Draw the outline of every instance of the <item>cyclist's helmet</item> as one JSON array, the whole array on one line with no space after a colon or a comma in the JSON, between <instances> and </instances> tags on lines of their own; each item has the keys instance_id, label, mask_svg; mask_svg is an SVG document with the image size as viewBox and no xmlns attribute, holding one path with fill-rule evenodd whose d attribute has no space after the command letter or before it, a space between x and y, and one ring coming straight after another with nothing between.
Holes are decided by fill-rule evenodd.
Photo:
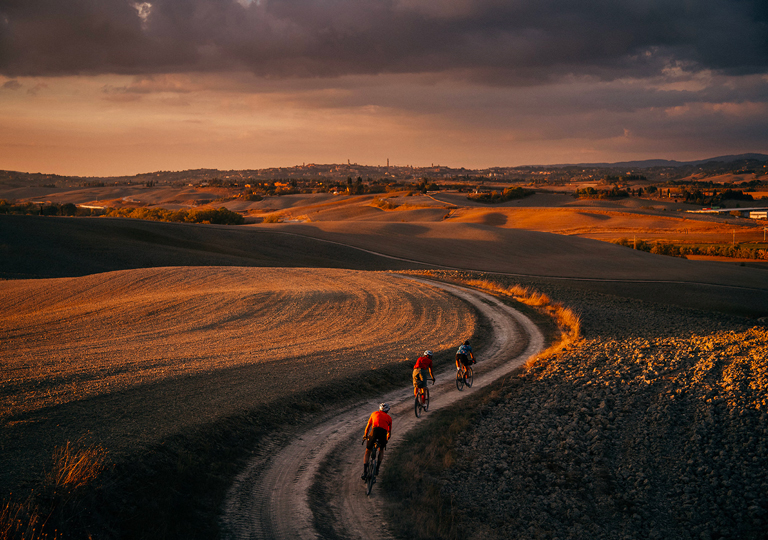
<instances>
[{"instance_id":1,"label":"cyclist's helmet","mask_svg":"<svg viewBox=\"0 0 768 540\"><path fill-rule=\"evenodd\" d=\"M464 342L464 346L465 345L469 346L470 344L469 340L467 340Z\"/></svg>"},{"instance_id":2,"label":"cyclist's helmet","mask_svg":"<svg viewBox=\"0 0 768 540\"><path fill-rule=\"evenodd\" d=\"M379 406L379 410L383 412L388 413L390 409L390 405L387 403L381 403Z\"/></svg>"},{"instance_id":3,"label":"cyclist's helmet","mask_svg":"<svg viewBox=\"0 0 768 540\"><path fill-rule=\"evenodd\" d=\"M424 352L424 356L432 357L432 352L431 350L427 350Z\"/></svg>"}]
</instances>

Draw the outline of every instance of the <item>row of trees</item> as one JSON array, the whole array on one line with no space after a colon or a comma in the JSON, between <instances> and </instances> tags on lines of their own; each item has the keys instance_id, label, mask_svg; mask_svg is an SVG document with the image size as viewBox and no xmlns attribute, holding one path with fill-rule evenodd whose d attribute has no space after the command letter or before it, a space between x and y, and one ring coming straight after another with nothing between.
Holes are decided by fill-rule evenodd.
<instances>
[{"instance_id":1,"label":"row of trees","mask_svg":"<svg viewBox=\"0 0 768 540\"><path fill-rule=\"evenodd\" d=\"M103 214L108 217L119 217L157 221L189 223L217 224L230 225L239 225L245 222L244 217L240 214L222 207L217 209L168 210L160 208L129 208L109 209Z\"/></svg>"},{"instance_id":2,"label":"row of trees","mask_svg":"<svg viewBox=\"0 0 768 540\"><path fill-rule=\"evenodd\" d=\"M0 200L0 214L13 214L55 216L95 216L118 217L158 221L192 223L200 223L238 225L244 223L244 217L238 213L224 208L213 209L169 210L158 208L118 208L94 209L79 207L71 203L50 203L42 205L33 203L11 203L6 200Z\"/></svg>"},{"instance_id":3,"label":"row of trees","mask_svg":"<svg viewBox=\"0 0 768 540\"><path fill-rule=\"evenodd\" d=\"M603 178L609 182L635 181L638 180L646 180L646 177L644 175L636 174L628 174L626 175L618 175L620 176L612 175L607 175Z\"/></svg>"},{"instance_id":4,"label":"row of trees","mask_svg":"<svg viewBox=\"0 0 768 540\"><path fill-rule=\"evenodd\" d=\"M687 190L683 190L680 195L685 201L706 206L722 205L722 201L729 200L752 201L755 199L751 195L740 190L727 189L723 191L716 191L708 195L699 190L691 192Z\"/></svg>"},{"instance_id":5,"label":"row of trees","mask_svg":"<svg viewBox=\"0 0 768 540\"><path fill-rule=\"evenodd\" d=\"M604 189L600 190L590 187L575 190L575 195L577 198L598 199L607 199L628 197L629 193L625 190L617 187L618 186L614 186L610 189Z\"/></svg>"},{"instance_id":6,"label":"row of trees","mask_svg":"<svg viewBox=\"0 0 768 540\"><path fill-rule=\"evenodd\" d=\"M533 190L528 190L518 186L505 188L502 192L495 191L469 194L467 198L475 201L487 203L499 203L511 200L522 199L536 192Z\"/></svg>"},{"instance_id":7,"label":"row of trees","mask_svg":"<svg viewBox=\"0 0 768 540\"><path fill-rule=\"evenodd\" d=\"M647 242L640 240L635 241L623 238L614 242L619 245L633 248L651 253L679 257L685 257L689 255L716 256L720 257L739 258L761 260L768 260L768 249L753 248L737 245L714 245L706 246L684 245L679 245L666 242Z\"/></svg>"},{"instance_id":8,"label":"row of trees","mask_svg":"<svg viewBox=\"0 0 768 540\"><path fill-rule=\"evenodd\" d=\"M14 214L33 215L56 216L84 216L99 215L103 212L96 209L92 209L79 207L72 203L49 203L43 204L27 202L28 203L13 203L6 200L0 200L0 214Z\"/></svg>"}]
</instances>

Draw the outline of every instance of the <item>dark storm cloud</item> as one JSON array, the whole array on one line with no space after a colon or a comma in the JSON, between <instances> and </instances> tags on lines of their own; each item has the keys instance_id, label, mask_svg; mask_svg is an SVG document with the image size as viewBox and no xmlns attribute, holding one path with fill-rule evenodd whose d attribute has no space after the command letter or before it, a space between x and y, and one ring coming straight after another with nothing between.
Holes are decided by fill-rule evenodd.
<instances>
[{"instance_id":1,"label":"dark storm cloud","mask_svg":"<svg viewBox=\"0 0 768 540\"><path fill-rule=\"evenodd\" d=\"M768 8L765 0L537 0L252 0L153 0L0 0L0 73L8 76L115 73L129 74L246 69L258 75L316 77L381 73L422 73L452 71L499 84L531 83L569 73L588 74L607 80L628 75L641 76L655 73L674 62L696 69L712 69L734 74L763 73L768 67Z\"/></svg>"}]
</instances>

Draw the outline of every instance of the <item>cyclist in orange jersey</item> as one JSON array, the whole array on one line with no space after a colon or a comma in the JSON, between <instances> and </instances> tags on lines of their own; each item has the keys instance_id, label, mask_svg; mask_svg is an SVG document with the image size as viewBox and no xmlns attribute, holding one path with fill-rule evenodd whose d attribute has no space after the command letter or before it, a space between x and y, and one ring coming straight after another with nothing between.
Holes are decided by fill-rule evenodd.
<instances>
[{"instance_id":1,"label":"cyclist in orange jersey","mask_svg":"<svg viewBox=\"0 0 768 540\"><path fill-rule=\"evenodd\" d=\"M412 376L414 389L414 396L418 395L418 388L426 388L426 382L425 371L429 373L429 377L434 382L435 379L432 370L432 352L428 349L424 354L424 355L418 358L414 367Z\"/></svg>"},{"instance_id":2,"label":"cyclist in orange jersey","mask_svg":"<svg viewBox=\"0 0 768 540\"><path fill-rule=\"evenodd\" d=\"M379 443L378 464L380 465L387 442L391 435L392 425L392 417L388 414L390 407L388 403L383 403L379 405L379 410L372 413L369 418L365 428L364 437L367 441L366 449L364 457L364 471L361 477L363 480L367 480L370 453L376 443Z\"/></svg>"}]
</instances>

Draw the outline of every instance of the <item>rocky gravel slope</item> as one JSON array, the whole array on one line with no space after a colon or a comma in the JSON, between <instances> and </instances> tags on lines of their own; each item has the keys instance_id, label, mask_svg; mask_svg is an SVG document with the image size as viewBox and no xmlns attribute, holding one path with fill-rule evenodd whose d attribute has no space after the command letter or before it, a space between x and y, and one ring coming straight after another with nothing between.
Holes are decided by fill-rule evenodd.
<instances>
[{"instance_id":1,"label":"rocky gravel slope","mask_svg":"<svg viewBox=\"0 0 768 540\"><path fill-rule=\"evenodd\" d=\"M433 480L441 484L441 493L451 501L464 538L588 538L592 539L659 538L669 539L766 538L768 520L768 326L759 321L582 292L539 283L539 288L581 313L583 341L505 383L502 393L479 413L475 423L454 450L455 465Z\"/></svg>"}]
</instances>

